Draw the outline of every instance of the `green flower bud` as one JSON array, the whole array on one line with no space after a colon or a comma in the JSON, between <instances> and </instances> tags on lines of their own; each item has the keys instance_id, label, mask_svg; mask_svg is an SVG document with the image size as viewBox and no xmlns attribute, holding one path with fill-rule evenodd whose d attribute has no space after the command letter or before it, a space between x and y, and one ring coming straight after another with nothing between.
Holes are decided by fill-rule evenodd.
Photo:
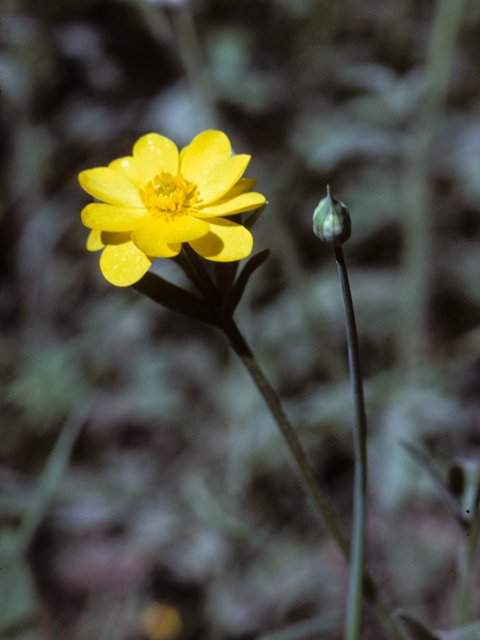
<instances>
[{"instance_id":1,"label":"green flower bud","mask_svg":"<svg viewBox=\"0 0 480 640\"><path fill-rule=\"evenodd\" d=\"M335 246L340 246L350 238L351 232L351 221L348 208L342 203L332 196L329 185L327 185L327 196L320 201L313 215L313 228L315 235L328 244Z\"/></svg>"}]
</instances>

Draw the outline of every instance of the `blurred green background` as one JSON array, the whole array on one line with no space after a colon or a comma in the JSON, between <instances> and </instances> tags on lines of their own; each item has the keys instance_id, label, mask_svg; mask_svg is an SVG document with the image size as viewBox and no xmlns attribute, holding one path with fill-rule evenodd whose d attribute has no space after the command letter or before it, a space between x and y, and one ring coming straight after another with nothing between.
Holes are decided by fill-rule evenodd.
<instances>
[{"instance_id":1,"label":"blurred green background","mask_svg":"<svg viewBox=\"0 0 480 640\"><path fill-rule=\"evenodd\" d=\"M1 367L0 484L0 637L21 640L249 640L288 629L298 638L340 638L347 574L343 561L309 505L285 447L256 389L220 334L141 298L134 290L114 288L101 277L97 254L87 253L80 211L91 199L78 187L77 172L129 154L137 137L154 130L183 146L205 128L225 130L236 152L253 155L246 176L255 178L270 204L254 228L254 251L271 248L271 258L253 277L236 317L282 399L347 532L350 524L352 467L351 408L342 303L332 251L312 235L311 216L327 185L351 210L353 231L345 250L356 308L369 416L369 566L393 605L408 609L436 629L453 626L464 534L424 464L401 444L406 441L421 449L444 479L452 467L468 470L471 491L457 491L458 517L473 505L478 485L480 382L480 3L476 0L193 0L189 3L136 0L3 0L0 6L0 155ZM188 286L175 263L158 259L153 269L172 282ZM480 618L480 572L473 570L471 618ZM365 638L385 638L374 616L367 611Z\"/></svg>"}]
</instances>

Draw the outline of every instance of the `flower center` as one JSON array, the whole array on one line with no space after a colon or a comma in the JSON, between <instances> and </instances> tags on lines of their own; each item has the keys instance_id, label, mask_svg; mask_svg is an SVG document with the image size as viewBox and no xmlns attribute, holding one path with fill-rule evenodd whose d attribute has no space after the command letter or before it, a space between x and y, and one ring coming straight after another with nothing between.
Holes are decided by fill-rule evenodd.
<instances>
[{"instance_id":1,"label":"flower center","mask_svg":"<svg viewBox=\"0 0 480 640\"><path fill-rule=\"evenodd\" d=\"M161 172L151 181L144 188L139 190L139 196L146 209L154 216L160 216L166 219L185 214L190 209L201 200L198 191L197 186L187 180L180 174L176 176L166 172Z\"/></svg>"}]
</instances>

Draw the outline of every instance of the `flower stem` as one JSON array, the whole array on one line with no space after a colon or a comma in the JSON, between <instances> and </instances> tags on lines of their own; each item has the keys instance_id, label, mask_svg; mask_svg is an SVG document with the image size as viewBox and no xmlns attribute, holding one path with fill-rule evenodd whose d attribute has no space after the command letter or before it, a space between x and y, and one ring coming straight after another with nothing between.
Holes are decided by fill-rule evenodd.
<instances>
[{"instance_id":1,"label":"flower stem","mask_svg":"<svg viewBox=\"0 0 480 640\"><path fill-rule=\"evenodd\" d=\"M344 303L350 374L355 416L354 429L355 466L354 492L353 531L351 550L350 578L347 602L347 611L345 633L345 640L359 640L362 616L363 582L365 559L366 501L367 489L367 459L366 450L367 424L359 355L358 340L353 304L346 265L341 246L333 246L339 274Z\"/></svg>"},{"instance_id":2,"label":"flower stem","mask_svg":"<svg viewBox=\"0 0 480 640\"><path fill-rule=\"evenodd\" d=\"M326 497L317 482L312 467L293 427L286 415L278 396L261 369L253 353L240 333L233 319L225 328L232 347L243 363L260 393L264 399L287 444L294 458L301 476L306 484L312 498L330 533L336 542L348 563L349 560L349 551L348 544L339 526L335 515Z\"/></svg>"}]
</instances>

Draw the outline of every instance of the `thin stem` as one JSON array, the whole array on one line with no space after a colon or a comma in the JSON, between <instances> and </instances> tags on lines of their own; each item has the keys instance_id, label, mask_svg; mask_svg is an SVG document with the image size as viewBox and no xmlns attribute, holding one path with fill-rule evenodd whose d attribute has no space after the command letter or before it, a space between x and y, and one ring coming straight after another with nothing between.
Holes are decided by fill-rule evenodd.
<instances>
[{"instance_id":1,"label":"thin stem","mask_svg":"<svg viewBox=\"0 0 480 640\"><path fill-rule=\"evenodd\" d=\"M283 436L296 462L299 471L308 488L310 494L330 533L333 537L345 558L349 563L349 551L348 544L339 526L333 511L328 502L315 477L312 467L293 427L286 415L276 393L266 378L254 355L240 334L237 327L233 325L229 329L228 333L232 346L240 358L265 401Z\"/></svg>"},{"instance_id":2,"label":"thin stem","mask_svg":"<svg viewBox=\"0 0 480 640\"><path fill-rule=\"evenodd\" d=\"M341 246L335 246L334 250L341 284L345 314L350 374L355 416L354 429L355 467L353 523L353 531L351 551L350 578L347 602L347 612L345 632L345 640L357 640L360 635L362 614L363 582L365 559L366 501L367 489L367 457L366 450L367 424L361 372L357 332L353 304L347 270Z\"/></svg>"}]
</instances>

